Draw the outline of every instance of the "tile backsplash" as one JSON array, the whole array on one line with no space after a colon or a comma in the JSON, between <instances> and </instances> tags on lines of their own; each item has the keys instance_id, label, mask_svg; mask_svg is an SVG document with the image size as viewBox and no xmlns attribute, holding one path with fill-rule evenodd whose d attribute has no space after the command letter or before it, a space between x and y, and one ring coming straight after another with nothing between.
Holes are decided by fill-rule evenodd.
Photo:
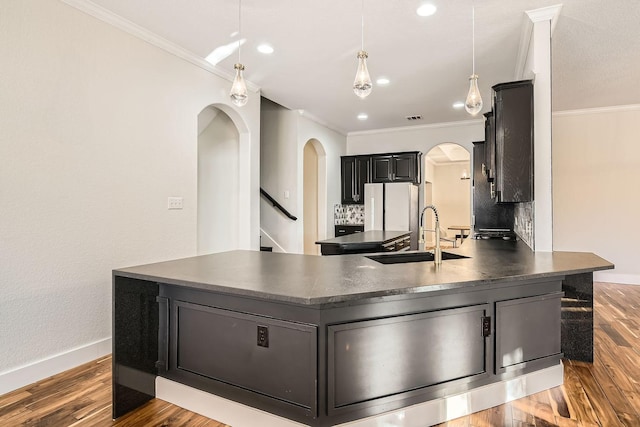
<instances>
[{"instance_id":1,"label":"tile backsplash","mask_svg":"<svg viewBox=\"0 0 640 427\"><path fill-rule=\"evenodd\" d=\"M514 218L515 216L514 229L515 233L533 250L534 223L533 220L534 202L529 202L527 203L517 203L514 207Z\"/></svg>"},{"instance_id":2,"label":"tile backsplash","mask_svg":"<svg viewBox=\"0 0 640 427\"><path fill-rule=\"evenodd\" d=\"M334 225L364 225L364 205L350 205L334 204Z\"/></svg>"}]
</instances>

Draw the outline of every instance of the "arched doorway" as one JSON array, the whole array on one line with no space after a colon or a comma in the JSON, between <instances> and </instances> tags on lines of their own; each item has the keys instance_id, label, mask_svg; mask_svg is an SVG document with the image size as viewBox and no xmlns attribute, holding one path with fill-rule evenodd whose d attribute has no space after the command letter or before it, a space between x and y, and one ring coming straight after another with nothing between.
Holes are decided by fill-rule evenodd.
<instances>
[{"instance_id":1,"label":"arched doorway","mask_svg":"<svg viewBox=\"0 0 640 427\"><path fill-rule=\"evenodd\" d=\"M471 184L470 153L463 147L454 143L441 143L430 150L425 157L425 191L424 198L425 202L429 201L438 208L441 236L447 239L442 242L443 246L452 245L455 236L461 232L452 230L448 227L457 226L471 226ZM435 225L435 218L429 211L425 216L425 228L433 230ZM427 246L434 243L434 233L426 233Z\"/></svg>"},{"instance_id":2,"label":"arched doorway","mask_svg":"<svg viewBox=\"0 0 640 427\"><path fill-rule=\"evenodd\" d=\"M311 139L305 143L303 150L303 246L304 254L320 255L319 246L314 243L317 241L326 238L326 223L327 219L326 196L326 155L321 143L315 139Z\"/></svg>"},{"instance_id":3,"label":"arched doorway","mask_svg":"<svg viewBox=\"0 0 640 427\"><path fill-rule=\"evenodd\" d=\"M240 187L239 178L239 153L240 135L238 129L229 116L223 111L213 106L209 106L202 110L198 117L198 205L197 228L197 246L198 254L211 253L237 249L239 245L239 192Z\"/></svg>"}]
</instances>

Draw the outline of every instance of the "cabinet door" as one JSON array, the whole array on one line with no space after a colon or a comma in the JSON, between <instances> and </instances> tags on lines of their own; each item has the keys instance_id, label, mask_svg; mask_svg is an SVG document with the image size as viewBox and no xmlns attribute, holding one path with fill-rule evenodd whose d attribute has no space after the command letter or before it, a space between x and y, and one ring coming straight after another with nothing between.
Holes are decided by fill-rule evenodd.
<instances>
[{"instance_id":1,"label":"cabinet door","mask_svg":"<svg viewBox=\"0 0 640 427\"><path fill-rule=\"evenodd\" d=\"M502 373L506 371L525 368L528 363L544 363L546 359L554 362L561 357L561 304L562 292L556 293L505 301L496 302L496 373Z\"/></svg>"},{"instance_id":2,"label":"cabinet door","mask_svg":"<svg viewBox=\"0 0 640 427\"><path fill-rule=\"evenodd\" d=\"M405 154L395 155L393 158L393 181L400 182L417 182L418 179L417 174L417 156L414 152Z\"/></svg>"},{"instance_id":3,"label":"cabinet door","mask_svg":"<svg viewBox=\"0 0 640 427\"><path fill-rule=\"evenodd\" d=\"M354 199L355 193L356 156L343 156L341 159L341 194L342 204L351 204L355 203Z\"/></svg>"},{"instance_id":4,"label":"cabinet door","mask_svg":"<svg viewBox=\"0 0 640 427\"><path fill-rule=\"evenodd\" d=\"M493 112L489 112L485 114L485 137L484 168L483 172L486 179L490 182L492 182L495 174L495 158L496 154L495 149L495 118Z\"/></svg>"},{"instance_id":5,"label":"cabinet door","mask_svg":"<svg viewBox=\"0 0 640 427\"><path fill-rule=\"evenodd\" d=\"M393 156L389 155L384 156L371 156L371 169L372 171L371 182L376 183L380 183L391 182L393 177Z\"/></svg>"},{"instance_id":6,"label":"cabinet door","mask_svg":"<svg viewBox=\"0 0 640 427\"><path fill-rule=\"evenodd\" d=\"M358 204L364 204L364 184L371 182L371 158L368 156L357 156L355 159L355 182L355 192L354 201Z\"/></svg>"},{"instance_id":7,"label":"cabinet door","mask_svg":"<svg viewBox=\"0 0 640 427\"><path fill-rule=\"evenodd\" d=\"M501 84L494 87L495 93L495 131L496 159L495 188L498 202L527 202L533 200L533 86L530 81Z\"/></svg>"},{"instance_id":8,"label":"cabinet door","mask_svg":"<svg viewBox=\"0 0 640 427\"><path fill-rule=\"evenodd\" d=\"M182 301L173 301L173 324L170 336L172 352L171 369L168 374L169 378L176 376L180 378L196 378L202 386L233 388L247 390L296 407L303 413L316 414L317 352L317 328L313 325L287 321L211 307Z\"/></svg>"},{"instance_id":9,"label":"cabinet door","mask_svg":"<svg viewBox=\"0 0 640 427\"><path fill-rule=\"evenodd\" d=\"M362 404L377 400L381 403L401 393L426 391L428 387L448 382L469 380L487 372L487 339L483 336L481 324L489 305L482 304L468 307L335 325L328 326L328 379L329 413L355 409L355 405Z\"/></svg>"}]
</instances>

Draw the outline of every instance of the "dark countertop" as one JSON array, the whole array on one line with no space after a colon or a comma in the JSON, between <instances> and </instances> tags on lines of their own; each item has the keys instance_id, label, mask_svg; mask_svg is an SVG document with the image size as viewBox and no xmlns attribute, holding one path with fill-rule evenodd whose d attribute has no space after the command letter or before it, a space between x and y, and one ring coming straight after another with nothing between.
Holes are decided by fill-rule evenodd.
<instances>
[{"instance_id":1,"label":"dark countertop","mask_svg":"<svg viewBox=\"0 0 640 427\"><path fill-rule=\"evenodd\" d=\"M612 264L592 253L570 252L532 252L523 242L515 241L466 239L461 247L445 251L468 256L472 258L444 260L439 268L432 262L425 262L385 265L369 259L362 255L320 256L247 251L233 251L114 270L113 275L122 276L243 296L303 305L321 305L370 298L480 286L496 282L513 281L582 273L614 268Z\"/></svg>"},{"instance_id":2,"label":"dark countertop","mask_svg":"<svg viewBox=\"0 0 640 427\"><path fill-rule=\"evenodd\" d=\"M343 236L341 236L316 242L316 244L325 245L335 245L348 247L349 246L374 245L380 245L392 241L401 237L410 235L412 231L392 231L370 230L368 231L360 232Z\"/></svg>"}]
</instances>

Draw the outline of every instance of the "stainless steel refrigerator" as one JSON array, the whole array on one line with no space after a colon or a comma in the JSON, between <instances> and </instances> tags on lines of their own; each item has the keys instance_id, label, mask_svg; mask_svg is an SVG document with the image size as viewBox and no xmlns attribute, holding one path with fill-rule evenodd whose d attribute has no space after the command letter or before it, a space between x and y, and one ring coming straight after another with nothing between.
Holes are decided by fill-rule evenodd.
<instances>
[{"instance_id":1,"label":"stainless steel refrigerator","mask_svg":"<svg viewBox=\"0 0 640 427\"><path fill-rule=\"evenodd\" d=\"M411 231L411 250L418 249L419 214L418 199L418 186L410 183L380 183L378 184L365 184L364 196L365 214L364 230Z\"/></svg>"}]
</instances>

